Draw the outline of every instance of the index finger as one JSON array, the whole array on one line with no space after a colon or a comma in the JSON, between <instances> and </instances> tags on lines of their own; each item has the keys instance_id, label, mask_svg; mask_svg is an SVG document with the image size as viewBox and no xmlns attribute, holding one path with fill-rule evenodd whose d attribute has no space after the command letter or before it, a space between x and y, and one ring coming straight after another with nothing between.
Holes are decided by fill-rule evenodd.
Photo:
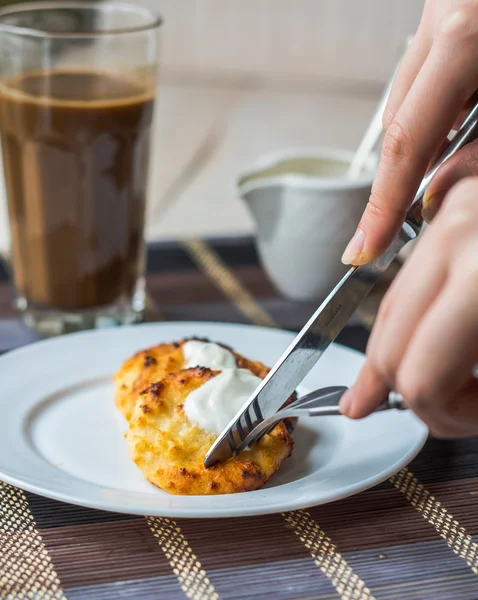
<instances>
[{"instance_id":1,"label":"index finger","mask_svg":"<svg viewBox=\"0 0 478 600\"><path fill-rule=\"evenodd\" d=\"M344 253L343 262L356 265L365 264L378 257L390 244L402 225L407 210L426 170L428 163L450 131L457 116L466 100L474 90L478 76L476 67L478 50L478 43L470 46L462 41L455 42L455 46L442 40L434 44L410 91L385 135L380 161L369 201L354 237Z\"/></svg>"},{"instance_id":2,"label":"index finger","mask_svg":"<svg viewBox=\"0 0 478 600\"><path fill-rule=\"evenodd\" d=\"M431 48L431 42L425 32L422 24L418 30L416 35L410 43L396 74L384 111L382 120L384 130L388 129L401 105L406 97L414 81L421 69Z\"/></svg>"}]
</instances>

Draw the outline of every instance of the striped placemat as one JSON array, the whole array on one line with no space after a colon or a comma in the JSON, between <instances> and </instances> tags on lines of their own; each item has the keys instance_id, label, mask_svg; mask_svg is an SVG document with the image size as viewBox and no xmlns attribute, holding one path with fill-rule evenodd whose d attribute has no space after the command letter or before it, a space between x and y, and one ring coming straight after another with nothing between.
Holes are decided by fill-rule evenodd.
<instances>
[{"instance_id":1,"label":"striped placemat","mask_svg":"<svg viewBox=\"0 0 478 600\"><path fill-rule=\"evenodd\" d=\"M378 487L333 504L272 516L212 521L130 517L73 506L39 497L0 482L0 598L11 600L86 599L90 600L125 599L256 599L275 598L287 600L370 599L478 599L478 439L442 442L431 439L411 465ZM154 247L149 254L149 318L161 320L202 320L242 322L298 330L316 307L311 303L295 303L279 298L259 266L250 240L220 240L212 244L190 239L180 244ZM12 290L8 282L0 283L0 351L32 341L29 333L17 322L11 308ZM379 301L395 271L390 272L358 316L363 324L371 326ZM357 324L344 330L339 342L364 350L368 329Z\"/></svg>"}]
</instances>

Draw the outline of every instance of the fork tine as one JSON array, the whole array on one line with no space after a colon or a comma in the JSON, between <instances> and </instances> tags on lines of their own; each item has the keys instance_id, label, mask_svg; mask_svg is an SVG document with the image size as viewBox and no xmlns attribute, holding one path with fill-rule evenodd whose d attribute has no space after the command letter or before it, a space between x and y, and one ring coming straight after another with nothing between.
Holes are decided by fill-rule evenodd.
<instances>
[{"instance_id":1,"label":"fork tine","mask_svg":"<svg viewBox=\"0 0 478 600\"><path fill-rule=\"evenodd\" d=\"M264 420L264 418L261 411L259 403L257 399L255 399L252 404L253 408L257 418L257 421L260 422Z\"/></svg>"},{"instance_id":2,"label":"fork tine","mask_svg":"<svg viewBox=\"0 0 478 600\"><path fill-rule=\"evenodd\" d=\"M241 443L238 447L237 454L244 450L252 448L262 437L275 428L279 422L292 416L299 414L297 413L304 414L308 411L292 410L288 411L285 408L280 415L277 414L270 417L257 424L249 433L247 437Z\"/></svg>"},{"instance_id":3,"label":"fork tine","mask_svg":"<svg viewBox=\"0 0 478 600\"><path fill-rule=\"evenodd\" d=\"M235 442L232 430L231 429L228 433L227 438L231 451L232 455L235 455L238 449Z\"/></svg>"},{"instance_id":4,"label":"fork tine","mask_svg":"<svg viewBox=\"0 0 478 600\"><path fill-rule=\"evenodd\" d=\"M249 409L245 412L243 416L245 423L243 424L240 418L235 424L228 433L227 438L232 455L235 456L240 452L239 448L242 446L244 441L247 437L260 423L263 419L260 409L257 406L254 410L258 418L253 421L250 414Z\"/></svg>"},{"instance_id":5,"label":"fork tine","mask_svg":"<svg viewBox=\"0 0 478 600\"><path fill-rule=\"evenodd\" d=\"M238 421L236 425L237 430L241 442L245 439L246 435L240 421Z\"/></svg>"},{"instance_id":6,"label":"fork tine","mask_svg":"<svg viewBox=\"0 0 478 600\"><path fill-rule=\"evenodd\" d=\"M246 425L248 429L248 432L252 431L252 430L254 427L251 417L249 413L249 409L247 409L244 415L245 421L246 421Z\"/></svg>"}]
</instances>

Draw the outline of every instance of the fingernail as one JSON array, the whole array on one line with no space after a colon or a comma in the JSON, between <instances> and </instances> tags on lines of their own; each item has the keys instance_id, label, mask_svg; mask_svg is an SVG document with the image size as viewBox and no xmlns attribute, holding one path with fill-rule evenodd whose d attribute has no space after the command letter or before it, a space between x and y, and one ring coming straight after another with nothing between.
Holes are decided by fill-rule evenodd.
<instances>
[{"instance_id":1,"label":"fingernail","mask_svg":"<svg viewBox=\"0 0 478 600\"><path fill-rule=\"evenodd\" d=\"M430 195L425 195L423 199L422 216L427 223L430 223L436 215L444 199L446 191L438 191Z\"/></svg>"},{"instance_id":2,"label":"fingernail","mask_svg":"<svg viewBox=\"0 0 478 600\"><path fill-rule=\"evenodd\" d=\"M344 252L341 260L343 264L348 265L352 264L359 259L363 251L365 237L363 231L358 228L355 234L347 246Z\"/></svg>"},{"instance_id":3,"label":"fingernail","mask_svg":"<svg viewBox=\"0 0 478 600\"><path fill-rule=\"evenodd\" d=\"M352 393L348 390L347 390L342 397L339 403L339 407L340 411L343 415L347 415L352 404Z\"/></svg>"}]
</instances>

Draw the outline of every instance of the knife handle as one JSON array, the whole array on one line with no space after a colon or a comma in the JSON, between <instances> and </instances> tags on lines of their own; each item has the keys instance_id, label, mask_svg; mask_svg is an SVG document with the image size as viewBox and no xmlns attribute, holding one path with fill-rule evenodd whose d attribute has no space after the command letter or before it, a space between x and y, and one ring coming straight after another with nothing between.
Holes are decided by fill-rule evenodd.
<instances>
[{"instance_id":1,"label":"knife handle","mask_svg":"<svg viewBox=\"0 0 478 600\"><path fill-rule=\"evenodd\" d=\"M467 144L478 138L478 101L472 109L460 128L430 169L426 174L422 181L408 212L404 224L405 229L411 228L413 230L407 232L411 239L417 236L423 224L422 210L423 204L423 197L431 181L442 164Z\"/></svg>"}]
</instances>

